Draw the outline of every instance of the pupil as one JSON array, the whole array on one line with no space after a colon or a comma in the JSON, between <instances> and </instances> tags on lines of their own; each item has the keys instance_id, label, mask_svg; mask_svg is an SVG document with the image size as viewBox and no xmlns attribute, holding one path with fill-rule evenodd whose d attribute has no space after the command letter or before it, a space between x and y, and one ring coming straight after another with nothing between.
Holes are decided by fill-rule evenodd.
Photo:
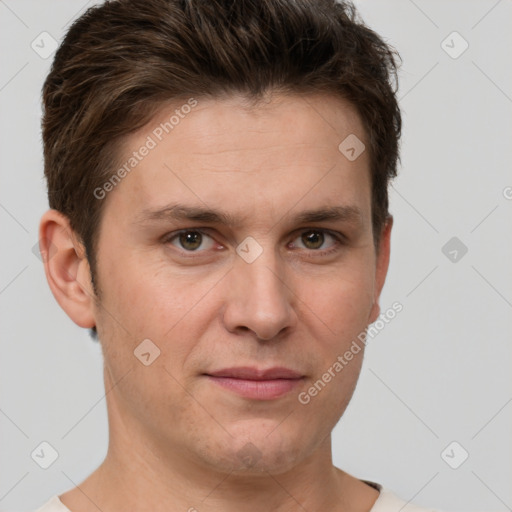
<instances>
[{"instance_id":1,"label":"pupil","mask_svg":"<svg viewBox=\"0 0 512 512\"><path fill-rule=\"evenodd\" d=\"M302 235L302 239L305 245L310 248L315 249L321 247L324 241L324 237L323 233L317 232L309 232L306 234Z\"/></svg>"},{"instance_id":2,"label":"pupil","mask_svg":"<svg viewBox=\"0 0 512 512\"><path fill-rule=\"evenodd\" d=\"M186 249L193 250L197 249L201 245L202 239L202 235L198 232L186 232L180 234L180 242L182 246Z\"/></svg>"}]
</instances>

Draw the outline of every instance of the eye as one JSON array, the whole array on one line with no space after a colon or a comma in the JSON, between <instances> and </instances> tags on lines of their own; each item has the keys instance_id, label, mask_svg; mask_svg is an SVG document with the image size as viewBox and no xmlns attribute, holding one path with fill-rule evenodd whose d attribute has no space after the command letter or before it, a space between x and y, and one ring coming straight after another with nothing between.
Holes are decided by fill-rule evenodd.
<instances>
[{"instance_id":1,"label":"eye","mask_svg":"<svg viewBox=\"0 0 512 512\"><path fill-rule=\"evenodd\" d=\"M315 251L316 250L328 250L334 248L341 243L340 237L338 237L323 230L310 229L312 230L303 231L292 243L296 247Z\"/></svg>"},{"instance_id":2,"label":"eye","mask_svg":"<svg viewBox=\"0 0 512 512\"><path fill-rule=\"evenodd\" d=\"M203 232L198 230L186 230L177 233L168 238L166 242L171 244L180 249L183 249L188 252L200 252L203 250L207 250L212 248L214 244L214 240L209 236Z\"/></svg>"}]
</instances>

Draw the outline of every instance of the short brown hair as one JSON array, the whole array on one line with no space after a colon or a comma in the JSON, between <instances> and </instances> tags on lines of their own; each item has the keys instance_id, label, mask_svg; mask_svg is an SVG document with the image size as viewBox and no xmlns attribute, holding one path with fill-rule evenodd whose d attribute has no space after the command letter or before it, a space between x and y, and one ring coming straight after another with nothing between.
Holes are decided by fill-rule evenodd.
<instances>
[{"instance_id":1,"label":"short brown hair","mask_svg":"<svg viewBox=\"0 0 512 512\"><path fill-rule=\"evenodd\" d=\"M163 102L186 97L214 97L238 92L256 100L268 92L301 93L329 93L349 101L355 106L363 122L370 151L372 187L372 224L376 246L388 212L388 183L397 174L401 116L396 98L398 53L361 22L352 3L330 0L113 0L87 10L71 27L58 50L43 89L44 116L42 121L45 165L50 206L68 217L72 228L84 244L94 282L95 256L103 202L96 198L93 191L104 184L118 164L121 139L148 123Z\"/></svg>"}]
</instances>

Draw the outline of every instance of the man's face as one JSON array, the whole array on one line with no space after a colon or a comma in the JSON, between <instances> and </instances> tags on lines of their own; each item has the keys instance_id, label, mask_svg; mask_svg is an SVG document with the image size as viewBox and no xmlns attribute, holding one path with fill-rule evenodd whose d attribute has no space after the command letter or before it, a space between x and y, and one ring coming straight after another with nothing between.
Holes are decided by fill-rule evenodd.
<instances>
[{"instance_id":1,"label":"man's face","mask_svg":"<svg viewBox=\"0 0 512 512\"><path fill-rule=\"evenodd\" d=\"M377 259L373 243L369 163L367 150L352 162L337 147L350 133L365 141L361 120L349 104L327 96L275 96L271 102L249 109L238 96L220 100L202 100L167 134L158 129L181 105L163 109L146 127L129 138L123 146L122 165L151 138L156 144L106 198L98 246L97 276L102 298L94 313L104 352L107 386L119 382L108 394L111 429L122 428L160 457L183 455L189 461L226 471L248 467L278 472L286 470L329 444L329 434L348 404L360 373L362 350L338 372L331 368L380 312L376 303L386 272L386 251ZM267 376L257 371L284 367L296 373L294 379L278 370ZM320 378L324 384L316 394L307 392ZM321 377L331 369L331 379ZM389 241L389 229L382 238Z\"/></svg>"}]
</instances>

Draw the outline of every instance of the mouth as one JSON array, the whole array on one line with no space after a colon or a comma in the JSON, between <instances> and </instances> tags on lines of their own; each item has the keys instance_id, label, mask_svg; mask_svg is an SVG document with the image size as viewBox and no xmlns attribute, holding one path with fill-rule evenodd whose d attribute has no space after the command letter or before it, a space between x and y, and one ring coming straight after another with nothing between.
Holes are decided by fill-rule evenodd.
<instances>
[{"instance_id":1,"label":"mouth","mask_svg":"<svg viewBox=\"0 0 512 512\"><path fill-rule=\"evenodd\" d=\"M212 382L238 395L248 399L259 400L271 400L279 398L285 395L291 391L301 383L305 376L300 373L290 369L282 367L275 367L267 369L260 369L248 367L238 367L234 368L228 368L204 374Z\"/></svg>"}]
</instances>

